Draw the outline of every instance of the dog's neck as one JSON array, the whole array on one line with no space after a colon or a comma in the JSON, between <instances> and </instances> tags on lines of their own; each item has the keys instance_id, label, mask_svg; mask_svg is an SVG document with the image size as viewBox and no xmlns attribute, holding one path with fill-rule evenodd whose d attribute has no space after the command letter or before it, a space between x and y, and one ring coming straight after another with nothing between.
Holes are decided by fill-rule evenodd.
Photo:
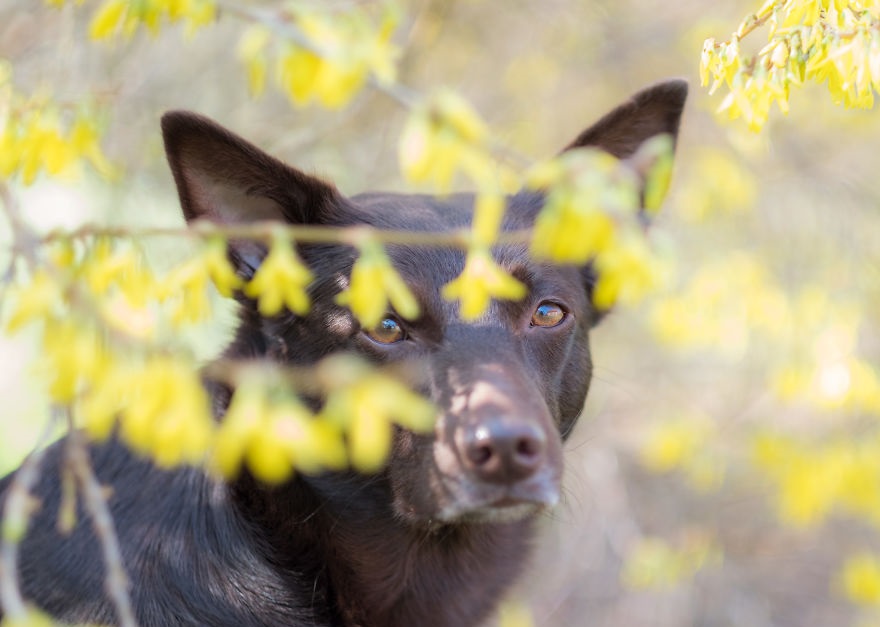
<instances>
[{"instance_id":1,"label":"dog's neck","mask_svg":"<svg viewBox=\"0 0 880 627\"><path fill-rule=\"evenodd\" d=\"M296 479L281 488L266 490L247 477L233 485L233 493L243 514L262 529L273 555L289 555L291 569L302 575L303 556L311 553L317 567L309 593L318 602L331 603L338 613L335 619L349 626L386 626L433 625L439 627L470 624L487 617L527 562L534 524L532 518L509 523L470 523L435 525L411 525L400 520L389 508L372 505L385 500L368 497L343 501L323 491L323 480ZM361 491L372 492L387 490L383 477L351 477Z\"/></svg>"}]
</instances>

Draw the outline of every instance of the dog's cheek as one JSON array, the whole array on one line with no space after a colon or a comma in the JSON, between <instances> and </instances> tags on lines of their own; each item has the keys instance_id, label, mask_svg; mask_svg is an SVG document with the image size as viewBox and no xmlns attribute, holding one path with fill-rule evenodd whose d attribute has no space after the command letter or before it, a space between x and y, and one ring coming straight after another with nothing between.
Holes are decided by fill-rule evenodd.
<instances>
[{"instance_id":1,"label":"dog's cheek","mask_svg":"<svg viewBox=\"0 0 880 627\"><path fill-rule=\"evenodd\" d=\"M563 439L568 437L583 410L591 383L593 366L587 330L582 329L567 356L560 379L561 383L558 399L558 423Z\"/></svg>"},{"instance_id":2,"label":"dog's cheek","mask_svg":"<svg viewBox=\"0 0 880 627\"><path fill-rule=\"evenodd\" d=\"M433 518L442 507L443 493L442 486L438 484L433 454L436 439L431 435L417 434L398 428L395 435L393 452L389 461L388 474L393 498L395 513L403 519L413 523Z\"/></svg>"}]
</instances>

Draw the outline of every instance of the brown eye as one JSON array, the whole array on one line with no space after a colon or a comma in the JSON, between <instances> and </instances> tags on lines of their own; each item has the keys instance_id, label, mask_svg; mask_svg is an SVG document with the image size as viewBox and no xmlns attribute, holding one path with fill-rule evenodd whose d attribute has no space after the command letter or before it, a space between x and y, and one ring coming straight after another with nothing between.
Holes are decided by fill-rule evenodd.
<instances>
[{"instance_id":1,"label":"brown eye","mask_svg":"<svg viewBox=\"0 0 880 627\"><path fill-rule=\"evenodd\" d=\"M565 311L557 304L548 302L544 302L537 307L531 318L531 326L543 327L547 328L556 326L562 322L566 315Z\"/></svg>"},{"instance_id":2,"label":"brown eye","mask_svg":"<svg viewBox=\"0 0 880 627\"><path fill-rule=\"evenodd\" d=\"M384 319L374 328L365 331L368 337L374 341L381 344L392 344L400 341L404 339L405 335L403 330L399 323L394 319L389 317Z\"/></svg>"}]
</instances>

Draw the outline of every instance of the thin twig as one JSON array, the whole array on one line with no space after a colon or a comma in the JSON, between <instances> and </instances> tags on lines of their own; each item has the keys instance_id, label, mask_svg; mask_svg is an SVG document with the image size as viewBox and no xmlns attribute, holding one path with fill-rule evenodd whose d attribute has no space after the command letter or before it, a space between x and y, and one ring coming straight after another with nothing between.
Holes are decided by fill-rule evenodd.
<instances>
[{"instance_id":1,"label":"thin twig","mask_svg":"<svg viewBox=\"0 0 880 627\"><path fill-rule=\"evenodd\" d=\"M137 622L135 618L129 593L129 580L124 568L121 550L113 519L106 502L103 489L90 464L86 443L82 434L75 429L69 408L64 408L67 418L70 432L67 441L67 461L76 478L83 496L84 507L91 517L94 529L100 543L106 571L105 589L116 611L120 627L137 627Z\"/></svg>"},{"instance_id":2,"label":"thin twig","mask_svg":"<svg viewBox=\"0 0 880 627\"><path fill-rule=\"evenodd\" d=\"M2 513L2 533L0 533L0 606L9 618L25 618L27 612L25 602L22 596L18 579L17 565L19 542L24 537L30 516L36 504L30 493L39 477L39 470L46 451L45 445L56 427L57 419L52 419L48 423L39 438L34 449L21 465L13 477L7 491Z\"/></svg>"},{"instance_id":3,"label":"thin twig","mask_svg":"<svg viewBox=\"0 0 880 627\"><path fill-rule=\"evenodd\" d=\"M314 225L297 225L262 222L219 225L205 222L192 228L168 227L154 227L131 229L123 227L105 227L90 225L67 231L52 231L39 239L41 244L57 241L74 240L92 237L123 238L162 237L168 236L207 239L217 236L270 243L279 235L283 235L298 243L309 244L338 244L356 246L368 237L386 244L428 247L468 249L472 242L471 232L467 229L447 231L413 231L377 229L361 225L345 227ZM501 232L495 243L502 245L528 242L531 236L531 229Z\"/></svg>"}]
</instances>

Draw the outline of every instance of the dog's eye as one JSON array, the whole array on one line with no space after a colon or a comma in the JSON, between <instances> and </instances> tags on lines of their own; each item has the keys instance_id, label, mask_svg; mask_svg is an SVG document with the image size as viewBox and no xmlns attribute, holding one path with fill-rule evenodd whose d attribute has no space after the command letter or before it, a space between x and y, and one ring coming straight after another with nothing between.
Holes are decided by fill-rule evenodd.
<instances>
[{"instance_id":1,"label":"dog's eye","mask_svg":"<svg viewBox=\"0 0 880 627\"><path fill-rule=\"evenodd\" d=\"M405 338L405 334L400 324L393 318L384 318L374 329L365 330L366 335L375 342L382 344L392 344L400 341Z\"/></svg>"},{"instance_id":2,"label":"dog's eye","mask_svg":"<svg viewBox=\"0 0 880 627\"><path fill-rule=\"evenodd\" d=\"M550 302L542 302L536 309L531 318L531 326L543 327L547 328L556 326L564 320L566 315L565 311L557 304Z\"/></svg>"}]
</instances>

